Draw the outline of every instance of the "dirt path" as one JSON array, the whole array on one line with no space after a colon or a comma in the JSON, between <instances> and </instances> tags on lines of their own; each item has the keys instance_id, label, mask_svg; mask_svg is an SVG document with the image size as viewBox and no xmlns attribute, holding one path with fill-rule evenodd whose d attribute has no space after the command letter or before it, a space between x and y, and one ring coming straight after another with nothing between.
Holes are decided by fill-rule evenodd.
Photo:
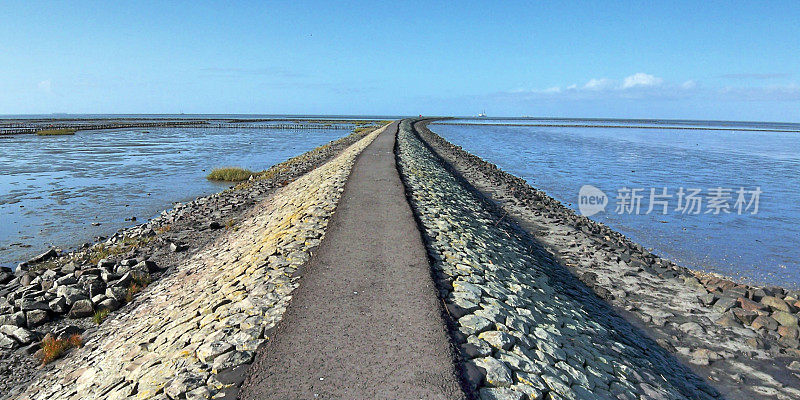
<instances>
[{"instance_id":1,"label":"dirt path","mask_svg":"<svg viewBox=\"0 0 800 400\"><path fill-rule=\"evenodd\" d=\"M307 266L282 321L269 342L260 348L240 392L242 399L312 398L385 399L392 398L423 399L460 399L465 397L459 384L451 349L421 237L404 193L404 189L396 168L393 150L397 128L396 122L376 139L357 159L325 238Z\"/></svg>"}]
</instances>

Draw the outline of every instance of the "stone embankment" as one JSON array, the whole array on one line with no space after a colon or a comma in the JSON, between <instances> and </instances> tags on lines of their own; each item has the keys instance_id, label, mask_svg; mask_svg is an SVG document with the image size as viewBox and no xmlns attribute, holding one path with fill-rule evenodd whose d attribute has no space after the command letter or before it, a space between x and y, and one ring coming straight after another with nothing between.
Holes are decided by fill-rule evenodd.
<instances>
[{"instance_id":1,"label":"stone embankment","mask_svg":"<svg viewBox=\"0 0 800 400\"><path fill-rule=\"evenodd\" d=\"M604 346L615 346L620 337L636 351L611 364L615 373L638 383L643 398L656 397L649 385L674 396L673 388L690 399L717 393L698 379L699 375L730 399L775 398L800 399L800 355L797 351L798 293L778 288L753 287L685 269L653 255L615 231L580 216L524 182L437 136L420 123L415 132L405 132L400 154L413 201L428 235L431 256L434 260L449 308L468 341L463 351L466 359L480 359L488 352L476 353L470 344L481 343L461 327L462 318L472 321L470 315L483 313L485 296L489 296L489 305L499 300L485 287L492 281L484 276L485 284L474 282L472 271L487 269L497 283L496 265L517 265L525 271L500 279L505 285L527 276L526 284L533 286L536 311L500 300L500 309L508 311L505 328L492 318L490 328L516 335L510 317L544 314L563 340L557 342L567 352L583 348L582 320L568 314L588 313L589 321L609 320L608 333L590 331L594 350L603 353ZM640 365L633 370L644 378L658 370L674 370L666 386L630 375L616 365ZM509 297L515 302L519 296L532 298L524 284ZM585 376L592 368L591 357L577 363ZM518 385L513 364L505 362L506 369L511 372L511 387ZM471 294L459 281L479 285ZM524 318L532 331L541 321ZM507 386L489 383L487 374L480 387ZM517 331L513 351L523 344ZM499 359L500 348L492 348L491 357ZM484 225L464 214L482 216ZM439 194L439 189L454 188L452 194ZM495 248L496 256L492 258L486 248ZM522 253L516 262L513 249ZM507 246L493 246L502 239ZM447 211L462 206L461 212ZM679 365L690 366L696 374ZM690 389L695 383L702 391ZM588 287L595 294L585 295ZM529 336L538 347L538 340Z\"/></svg>"},{"instance_id":2,"label":"stone embankment","mask_svg":"<svg viewBox=\"0 0 800 400\"><path fill-rule=\"evenodd\" d=\"M308 249L318 244L354 157L377 134L358 133L345 137L271 168L258 178L227 191L179 205L145 224L121 231L103 242L60 256L54 249L22 265L15 271L0 271L0 374L0 397L18 397L23 390L28 390L22 398L68 398L79 392L78 398L120 398L133 394L142 398L168 393L174 398L194 389L200 395L217 392L221 388L211 377L215 372L246 362L264 336L264 330L279 319L294 283L291 272L308 258ZM34 356L43 335L49 332L60 338L82 333L85 347L40 369ZM103 309L112 312L99 328L88 318ZM136 292L149 283L149 287L137 296ZM340 154L322 168L313 169Z\"/></svg>"}]
</instances>

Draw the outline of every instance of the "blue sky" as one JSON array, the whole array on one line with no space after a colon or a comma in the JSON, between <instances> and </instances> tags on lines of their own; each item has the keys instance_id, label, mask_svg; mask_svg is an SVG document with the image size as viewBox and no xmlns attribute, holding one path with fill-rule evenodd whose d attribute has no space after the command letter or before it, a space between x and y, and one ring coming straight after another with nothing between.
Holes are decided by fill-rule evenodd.
<instances>
[{"instance_id":1,"label":"blue sky","mask_svg":"<svg viewBox=\"0 0 800 400\"><path fill-rule=\"evenodd\" d=\"M717 119L779 121L800 121L800 2L678 2L440 2L232 2L227 5L209 2L60 2L16 1L0 3L0 114L41 113L302 113L318 114L471 115L485 109L488 115Z\"/></svg>"}]
</instances>

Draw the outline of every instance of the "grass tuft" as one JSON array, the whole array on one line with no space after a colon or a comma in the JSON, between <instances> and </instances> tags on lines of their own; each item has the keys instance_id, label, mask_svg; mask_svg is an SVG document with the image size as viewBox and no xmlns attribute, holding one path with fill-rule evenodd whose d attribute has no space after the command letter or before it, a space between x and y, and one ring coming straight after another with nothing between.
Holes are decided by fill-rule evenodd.
<instances>
[{"instance_id":1,"label":"grass tuft","mask_svg":"<svg viewBox=\"0 0 800 400\"><path fill-rule=\"evenodd\" d=\"M66 339L57 339L49 334L41 341L41 351L42 365L47 364L59 358L70 349L81 347L83 344L83 340L81 336L77 334L73 335Z\"/></svg>"},{"instance_id":2,"label":"grass tuft","mask_svg":"<svg viewBox=\"0 0 800 400\"><path fill-rule=\"evenodd\" d=\"M47 136L70 135L74 135L77 129L67 128L63 128L61 129L50 129L40 130L36 132L36 135L41 136Z\"/></svg>"},{"instance_id":3,"label":"grass tuft","mask_svg":"<svg viewBox=\"0 0 800 400\"><path fill-rule=\"evenodd\" d=\"M246 169L233 167L226 167L224 168L217 168L211 171L211 172L207 177L208 180L219 181L234 182L247 181L255 173Z\"/></svg>"},{"instance_id":4,"label":"grass tuft","mask_svg":"<svg viewBox=\"0 0 800 400\"><path fill-rule=\"evenodd\" d=\"M131 303L134 297L151 283L151 280L149 276L141 274L134 274L130 285L127 290L125 298L126 302Z\"/></svg>"},{"instance_id":5,"label":"grass tuft","mask_svg":"<svg viewBox=\"0 0 800 400\"><path fill-rule=\"evenodd\" d=\"M109 310L107 309L100 309L95 312L93 316L93 321L98 325L102 324L103 321L107 318L109 314Z\"/></svg>"}]
</instances>

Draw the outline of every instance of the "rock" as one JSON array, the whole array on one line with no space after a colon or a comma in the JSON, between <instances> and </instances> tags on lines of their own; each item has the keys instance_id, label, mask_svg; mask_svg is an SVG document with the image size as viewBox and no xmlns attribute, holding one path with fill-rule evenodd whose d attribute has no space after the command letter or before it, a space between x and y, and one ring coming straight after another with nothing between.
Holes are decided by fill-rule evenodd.
<instances>
[{"instance_id":1,"label":"rock","mask_svg":"<svg viewBox=\"0 0 800 400\"><path fill-rule=\"evenodd\" d=\"M145 260L135 265L134 269L140 270L146 272L151 273L159 271L159 269L156 263L150 260Z\"/></svg>"},{"instance_id":2,"label":"rock","mask_svg":"<svg viewBox=\"0 0 800 400\"><path fill-rule=\"evenodd\" d=\"M98 305L98 309L104 309L110 311L114 311L120 308L121 304L118 300L111 298L107 298L99 303Z\"/></svg>"},{"instance_id":3,"label":"rock","mask_svg":"<svg viewBox=\"0 0 800 400\"><path fill-rule=\"evenodd\" d=\"M105 270L113 269L116 264L116 262L110 259L106 258L98 261L97 266L97 268Z\"/></svg>"},{"instance_id":4,"label":"rock","mask_svg":"<svg viewBox=\"0 0 800 400\"><path fill-rule=\"evenodd\" d=\"M205 400L211 398L211 394L208 388L204 386L200 387L186 393L186 400Z\"/></svg>"},{"instance_id":5,"label":"rock","mask_svg":"<svg viewBox=\"0 0 800 400\"><path fill-rule=\"evenodd\" d=\"M49 319L48 311L40 310L33 310L25 312L26 320L26 324L28 328L34 328L39 326L50 320Z\"/></svg>"},{"instance_id":6,"label":"rock","mask_svg":"<svg viewBox=\"0 0 800 400\"><path fill-rule=\"evenodd\" d=\"M120 279L106 286L110 287L109 288L113 287L122 288L127 288L133 281L133 273L131 272L125 272ZM113 296L108 296L111 297Z\"/></svg>"},{"instance_id":7,"label":"rock","mask_svg":"<svg viewBox=\"0 0 800 400\"><path fill-rule=\"evenodd\" d=\"M523 400L527 397L523 393L517 392L509 388L482 388L479 392L479 396L480 400Z\"/></svg>"},{"instance_id":8,"label":"rock","mask_svg":"<svg viewBox=\"0 0 800 400\"><path fill-rule=\"evenodd\" d=\"M797 360L793 361L788 365L788 369L795 371L800 372L800 361L795 361Z\"/></svg>"},{"instance_id":9,"label":"rock","mask_svg":"<svg viewBox=\"0 0 800 400\"><path fill-rule=\"evenodd\" d=\"M462 328L466 329L468 333L473 334L482 333L480 332L486 331L494 327L494 323L486 318L472 314L461 317L458 321Z\"/></svg>"},{"instance_id":10,"label":"rock","mask_svg":"<svg viewBox=\"0 0 800 400\"><path fill-rule=\"evenodd\" d=\"M18 341L22 345L26 345L31 343L36 339L36 335L32 332L26 329L19 327L9 325L0 326L0 333L12 338Z\"/></svg>"},{"instance_id":11,"label":"rock","mask_svg":"<svg viewBox=\"0 0 800 400\"><path fill-rule=\"evenodd\" d=\"M222 226L219 222L215 221L213 221L209 223L209 229L215 230L218 229L222 228Z\"/></svg>"},{"instance_id":12,"label":"rock","mask_svg":"<svg viewBox=\"0 0 800 400\"><path fill-rule=\"evenodd\" d=\"M106 296L119 302L122 302L126 300L127 293L127 289L123 287L116 286L112 286L107 288L105 294Z\"/></svg>"},{"instance_id":13,"label":"rock","mask_svg":"<svg viewBox=\"0 0 800 400\"><path fill-rule=\"evenodd\" d=\"M84 331L83 329L77 326L73 325L67 325L53 331L52 335L58 339L66 339L74 335L81 335Z\"/></svg>"},{"instance_id":14,"label":"rock","mask_svg":"<svg viewBox=\"0 0 800 400\"><path fill-rule=\"evenodd\" d=\"M13 339L1 333L0 334L0 349L2 349L9 350L14 348L18 345L16 341Z\"/></svg>"},{"instance_id":15,"label":"rock","mask_svg":"<svg viewBox=\"0 0 800 400\"><path fill-rule=\"evenodd\" d=\"M705 306L711 306L714 302L716 300L716 296L714 294L710 293L705 293L707 294L700 295L698 296L698 300Z\"/></svg>"},{"instance_id":16,"label":"rock","mask_svg":"<svg viewBox=\"0 0 800 400\"><path fill-rule=\"evenodd\" d=\"M795 339L799 337L800 335L800 330L796 327L783 326L779 326L777 330L778 334L782 337L787 337Z\"/></svg>"},{"instance_id":17,"label":"rock","mask_svg":"<svg viewBox=\"0 0 800 400\"><path fill-rule=\"evenodd\" d=\"M187 249L185 245L173 242L170 242L169 247L170 251L175 252L181 252Z\"/></svg>"},{"instance_id":18,"label":"rock","mask_svg":"<svg viewBox=\"0 0 800 400\"><path fill-rule=\"evenodd\" d=\"M752 311L741 308L734 308L733 311L734 316L745 325L751 325L752 323L759 314L754 311ZM758 304L757 302L753 304Z\"/></svg>"},{"instance_id":19,"label":"rock","mask_svg":"<svg viewBox=\"0 0 800 400\"><path fill-rule=\"evenodd\" d=\"M721 313L723 313L738 305L737 298L729 297L722 297L716 301L711 308Z\"/></svg>"},{"instance_id":20,"label":"rock","mask_svg":"<svg viewBox=\"0 0 800 400\"><path fill-rule=\"evenodd\" d=\"M58 256L57 250L54 248L52 248L47 251L39 255L32 258L26 262L27 265L31 265L41 263L56 257Z\"/></svg>"},{"instance_id":21,"label":"rock","mask_svg":"<svg viewBox=\"0 0 800 400\"><path fill-rule=\"evenodd\" d=\"M230 368L245 364L250 364L253 360L254 354L250 351L231 351L218 356L214 359L212 369L215 373Z\"/></svg>"},{"instance_id":22,"label":"rock","mask_svg":"<svg viewBox=\"0 0 800 400\"><path fill-rule=\"evenodd\" d=\"M498 349L509 350L514 344L515 338L507 333L498 331L487 331L479 334L478 337L488 343L493 347Z\"/></svg>"},{"instance_id":23,"label":"rock","mask_svg":"<svg viewBox=\"0 0 800 400\"><path fill-rule=\"evenodd\" d=\"M509 387L514 383L510 371L503 362L491 357L485 357L483 358L479 358L472 360L472 361L484 375L484 378L487 384L494 387Z\"/></svg>"},{"instance_id":24,"label":"rock","mask_svg":"<svg viewBox=\"0 0 800 400\"><path fill-rule=\"evenodd\" d=\"M800 348L800 342L798 339L794 339L789 337L781 337L778 341L779 345L783 347L792 349L796 349Z\"/></svg>"},{"instance_id":25,"label":"rock","mask_svg":"<svg viewBox=\"0 0 800 400\"><path fill-rule=\"evenodd\" d=\"M222 354L226 353L235 349L235 347L229 343L221 341L216 341L207 343L199 347L196 352L199 359L204 363L209 364L218 356Z\"/></svg>"},{"instance_id":26,"label":"rock","mask_svg":"<svg viewBox=\"0 0 800 400\"><path fill-rule=\"evenodd\" d=\"M767 306L757 302L751 300L744 297L739 297L737 300L739 301L741 308L747 311L753 311L753 312L761 310L766 310Z\"/></svg>"},{"instance_id":27,"label":"rock","mask_svg":"<svg viewBox=\"0 0 800 400\"><path fill-rule=\"evenodd\" d=\"M680 325L679 324L679 328L682 332L691 334L696 335L705 333L705 331L701 325L695 322L687 322Z\"/></svg>"},{"instance_id":28,"label":"rock","mask_svg":"<svg viewBox=\"0 0 800 400\"><path fill-rule=\"evenodd\" d=\"M0 315L0 325L4 325L25 326L26 324L26 318L24 312L20 311L10 314L6 314Z\"/></svg>"},{"instance_id":29,"label":"rock","mask_svg":"<svg viewBox=\"0 0 800 400\"><path fill-rule=\"evenodd\" d=\"M82 318L92 316L94 313L94 309L92 304L90 300L79 300L74 303L71 308L69 312L68 317L73 319L78 318Z\"/></svg>"},{"instance_id":30,"label":"rock","mask_svg":"<svg viewBox=\"0 0 800 400\"><path fill-rule=\"evenodd\" d=\"M751 326L756 330L763 328L769 331L773 331L777 329L778 325L777 321L770 317L761 315L756 317Z\"/></svg>"},{"instance_id":31,"label":"rock","mask_svg":"<svg viewBox=\"0 0 800 400\"><path fill-rule=\"evenodd\" d=\"M14 280L14 274L9 271L4 270L0 270L0 284L6 284L12 280L13 278Z\"/></svg>"},{"instance_id":32,"label":"rock","mask_svg":"<svg viewBox=\"0 0 800 400\"><path fill-rule=\"evenodd\" d=\"M48 304L41 302L24 299L19 302L19 308L23 311L42 310L46 311L50 311Z\"/></svg>"},{"instance_id":33,"label":"rock","mask_svg":"<svg viewBox=\"0 0 800 400\"><path fill-rule=\"evenodd\" d=\"M788 312L782 311L777 311L772 313L771 317L779 323L780 325L790 327L798 327L798 317Z\"/></svg>"},{"instance_id":34,"label":"rock","mask_svg":"<svg viewBox=\"0 0 800 400\"><path fill-rule=\"evenodd\" d=\"M731 327L740 327L740 323L737 320L733 315L729 313L725 313L720 318L715 321L718 324L722 326Z\"/></svg>"},{"instance_id":35,"label":"rock","mask_svg":"<svg viewBox=\"0 0 800 400\"><path fill-rule=\"evenodd\" d=\"M164 392L170 399L180 399L186 393L195 389L201 386L205 383L205 376L191 374L184 376L179 376L165 387Z\"/></svg>"},{"instance_id":36,"label":"rock","mask_svg":"<svg viewBox=\"0 0 800 400\"><path fill-rule=\"evenodd\" d=\"M762 298L760 303L771 308L774 310L780 311L791 312L790 306L783 300L773 296L767 296Z\"/></svg>"},{"instance_id":37,"label":"rock","mask_svg":"<svg viewBox=\"0 0 800 400\"><path fill-rule=\"evenodd\" d=\"M77 278L74 277L74 275L66 275L62 277L61 277L56 280L56 284L60 287L61 286L69 286L77 284Z\"/></svg>"}]
</instances>

